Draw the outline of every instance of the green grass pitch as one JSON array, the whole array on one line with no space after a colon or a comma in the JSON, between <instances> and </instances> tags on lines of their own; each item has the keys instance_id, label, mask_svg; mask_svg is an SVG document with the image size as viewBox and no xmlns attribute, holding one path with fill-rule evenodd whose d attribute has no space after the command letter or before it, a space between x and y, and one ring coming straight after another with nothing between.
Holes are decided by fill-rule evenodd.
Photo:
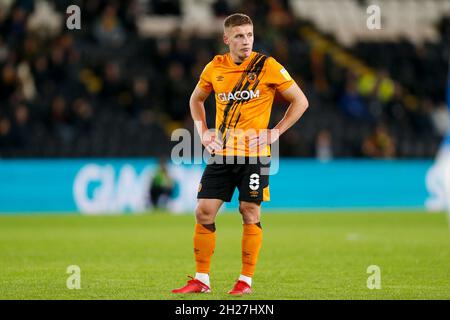
<instances>
[{"instance_id":1,"label":"green grass pitch","mask_svg":"<svg viewBox=\"0 0 450 320\"><path fill-rule=\"evenodd\" d=\"M172 295L169 290L185 284L188 275L194 275L192 240L194 219L193 215L172 215L161 213L138 215L104 216L60 215L22 216L0 216L0 299L242 299L226 295L239 275L241 262L240 247L242 230L240 215L236 213L220 213L217 219L217 244L212 263L211 282L213 293L198 295ZM445 214L428 214L421 212L347 213L319 212L298 214L277 212L263 214L262 222L264 234L263 244L254 278L253 293L244 299L450 299L450 233ZM69 290L66 286L67 275L66 268L70 265L78 265L81 269L81 290ZM378 265L381 270L381 289L368 290L367 285L369 265Z\"/></svg>"}]
</instances>

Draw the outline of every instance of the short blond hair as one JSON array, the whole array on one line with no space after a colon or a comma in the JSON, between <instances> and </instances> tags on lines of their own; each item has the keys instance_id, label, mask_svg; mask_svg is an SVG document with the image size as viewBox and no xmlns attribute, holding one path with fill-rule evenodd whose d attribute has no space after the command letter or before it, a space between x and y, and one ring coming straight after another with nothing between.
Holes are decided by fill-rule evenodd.
<instances>
[{"instance_id":1,"label":"short blond hair","mask_svg":"<svg viewBox=\"0 0 450 320\"><path fill-rule=\"evenodd\" d=\"M250 17L244 14L240 13L235 13L225 18L223 25L224 29L237 26L246 25L248 24L253 25L252 21Z\"/></svg>"}]
</instances>

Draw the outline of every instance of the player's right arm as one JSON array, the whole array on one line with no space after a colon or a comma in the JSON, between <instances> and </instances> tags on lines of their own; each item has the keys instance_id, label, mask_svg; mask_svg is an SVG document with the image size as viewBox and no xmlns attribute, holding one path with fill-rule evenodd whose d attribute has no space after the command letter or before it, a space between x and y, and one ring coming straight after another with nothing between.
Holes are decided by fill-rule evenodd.
<instances>
[{"instance_id":1,"label":"player's right arm","mask_svg":"<svg viewBox=\"0 0 450 320\"><path fill-rule=\"evenodd\" d=\"M192 94L190 100L190 106L191 114L203 145L210 153L214 153L214 150L218 150L223 147L220 139L215 135L215 130L208 130L204 103L213 90L212 77L214 70L213 60L206 65L200 76L199 81Z\"/></svg>"},{"instance_id":2,"label":"player's right arm","mask_svg":"<svg viewBox=\"0 0 450 320\"><path fill-rule=\"evenodd\" d=\"M210 93L203 90L197 85L191 95L190 100L190 109L193 120L197 130L200 136L208 130L206 122L206 114L204 104Z\"/></svg>"},{"instance_id":3,"label":"player's right arm","mask_svg":"<svg viewBox=\"0 0 450 320\"><path fill-rule=\"evenodd\" d=\"M201 139L202 143L209 152L212 153L216 150L218 150L223 146L217 138L214 130L208 130L206 119L206 115L204 103L210 94L210 92L206 91L199 86L201 85L197 85L194 90L190 98L190 107L191 115L193 119L196 129Z\"/></svg>"}]
</instances>

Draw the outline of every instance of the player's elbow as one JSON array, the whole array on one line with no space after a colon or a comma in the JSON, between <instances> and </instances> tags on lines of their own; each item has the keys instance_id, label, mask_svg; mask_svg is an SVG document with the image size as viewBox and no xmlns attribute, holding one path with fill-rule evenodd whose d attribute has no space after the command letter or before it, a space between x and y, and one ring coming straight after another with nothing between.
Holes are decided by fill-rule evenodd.
<instances>
[{"instance_id":1,"label":"player's elbow","mask_svg":"<svg viewBox=\"0 0 450 320\"><path fill-rule=\"evenodd\" d=\"M197 96L192 95L189 102L191 113L195 113L202 112L203 109L204 111L204 99L200 98Z\"/></svg>"},{"instance_id":2,"label":"player's elbow","mask_svg":"<svg viewBox=\"0 0 450 320\"><path fill-rule=\"evenodd\" d=\"M304 112L308 109L309 105L309 102L307 98L306 97L303 97L302 101L301 99L301 108L303 111Z\"/></svg>"},{"instance_id":3,"label":"player's elbow","mask_svg":"<svg viewBox=\"0 0 450 320\"><path fill-rule=\"evenodd\" d=\"M192 110L193 106L195 106L198 102L198 98L195 94L194 92L193 92L190 97L189 102L190 107Z\"/></svg>"},{"instance_id":4,"label":"player's elbow","mask_svg":"<svg viewBox=\"0 0 450 320\"><path fill-rule=\"evenodd\" d=\"M298 113L301 115L308 109L309 105L309 103L306 97L304 95L303 97L299 97L296 102L297 108Z\"/></svg>"},{"instance_id":5,"label":"player's elbow","mask_svg":"<svg viewBox=\"0 0 450 320\"><path fill-rule=\"evenodd\" d=\"M189 104L191 112L195 112L201 108L202 104L203 101L202 101L197 97L193 94L194 95L191 95L189 102Z\"/></svg>"}]
</instances>

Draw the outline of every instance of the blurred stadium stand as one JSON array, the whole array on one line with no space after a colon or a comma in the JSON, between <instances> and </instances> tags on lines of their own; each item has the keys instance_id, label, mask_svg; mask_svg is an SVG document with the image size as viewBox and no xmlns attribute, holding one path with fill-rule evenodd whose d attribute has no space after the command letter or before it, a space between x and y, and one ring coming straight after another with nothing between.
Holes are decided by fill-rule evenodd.
<instances>
[{"instance_id":1,"label":"blurred stadium stand","mask_svg":"<svg viewBox=\"0 0 450 320\"><path fill-rule=\"evenodd\" d=\"M318 157L324 159L336 157L409 158L433 157L449 124L445 100L448 60L450 53L450 0L392 0L374 1L340 0L271 0L263 1L217 0L62 1L0 0L0 156L6 158L21 157L92 157L153 156L167 155L171 150L170 133L174 128L183 127L193 130L188 103L190 95L204 66L217 54L226 50L221 40L221 25L223 17L233 12L243 12L251 15L255 25L255 50L274 56L294 76L309 98L311 107L299 123L281 138L281 156ZM65 28L66 8L73 3L81 6L82 30L69 30ZM373 3L381 5L382 30L366 29L367 6ZM285 110L277 97L272 114L272 124L281 119ZM214 119L214 102L211 96L207 103L208 121L212 126Z\"/></svg>"}]
</instances>

